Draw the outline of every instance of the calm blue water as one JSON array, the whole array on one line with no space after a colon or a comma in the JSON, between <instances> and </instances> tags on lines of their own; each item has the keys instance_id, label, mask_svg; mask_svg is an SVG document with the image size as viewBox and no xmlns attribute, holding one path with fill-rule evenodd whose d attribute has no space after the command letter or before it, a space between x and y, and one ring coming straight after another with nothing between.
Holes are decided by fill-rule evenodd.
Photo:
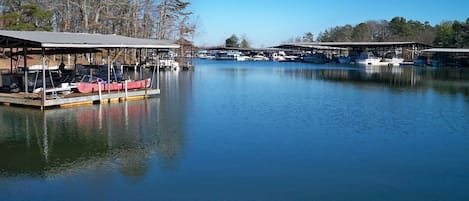
<instances>
[{"instance_id":1,"label":"calm blue water","mask_svg":"<svg viewBox=\"0 0 469 201\"><path fill-rule=\"evenodd\" d=\"M44 113L36 109L0 106L0 200L320 200L324 201L361 200L469 200L469 69L445 69L402 67L364 68L366 67L263 62L226 62L197 60L194 72L166 73L161 75L162 94L157 98L121 103L48 110Z\"/></svg>"}]
</instances>

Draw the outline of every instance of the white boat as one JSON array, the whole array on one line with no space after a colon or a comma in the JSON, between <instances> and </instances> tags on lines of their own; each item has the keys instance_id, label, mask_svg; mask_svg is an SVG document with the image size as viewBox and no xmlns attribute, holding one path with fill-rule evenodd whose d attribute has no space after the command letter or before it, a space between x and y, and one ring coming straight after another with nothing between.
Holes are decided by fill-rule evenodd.
<instances>
[{"instance_id":1,"label":"white boat","mask_svg":"<svg viewBox=\"0 0 469 201\"><path fill-rule=\"evenodd\" d=\"M215 60L216 59L215 55L208 55L207 54L206 59L211 60Z\"/></svg>"},{"instance_id":2,"label":"white boat","mask_svg":"<svg viewBox=\"0 0 469 201\"><path fill-rule=\"evenodd\" d=\"M230 56L227 52L221 51L217 52L216 52L214 56L215 56L215 60L234 60L237 59L233 56L235 55L230 54Z\"/></svg>"},{"instance_id":3,"label":"white boat","mask_svg":"<svg viewBox=\"0 0 469 201\"><path fill-rule=\"evenodd\" d=\"M247 56L243 55L241 52L237 51L226 51L228 52L222 51L220 51L215 54L215 60L228 60L245 61L247 58Z\"/></svg>"},{"instance_id":4,"label":"white boat","mask_svg":"<svg viewBox=\"0 0 469 201\"><path fill-rule=\"evenodd\" d=\"M381 57L377 57L371 52L366 51L362 52L356 60L355 60L357 64L366 65L379 65L379 64L382 59Z\"/></svg>"},{"instance_id":5,"label":"white boat","mask_svg":"<svg viewBox=\"0 0 469 201\"><path fill-rule=\"evenodd\" d=\"M268 57L261 55L254 55L253 57L252 55L252 60L255 61L267 61L270 59Z\"/></svg>"},{"instance_id":6,"label":"white boat","mask_svg":"<svg viewBox=\"0 0 469 201\"><path fill-rule=\"evenodd\" d=\"M273 53L272 55L272 59L273 61L284 62L290 62L297 61L299 57L294 55L287 55L284 51L280 51L277 53Z\"/></svg>"},{"instance_id":7,"label":"white boat","mask_svg":"<svg viewBox=\"0 0 469 201\"><path fill-rule=\"evenodd\" d=\"M178 71L179 69L179 63L172 59L161 59L163 60L159 60L159 66L165 68L170 68L172 70Z\"/></svg>"},{"instance_id":8,"label":"white boat","mask_svg":"<svg viewBox=\"0 0 469 201\"><path fill-rule=\"evenodd\" d=\"M282 61L280 62L294 62L298 60L299 56L291 55L285 55L284 58L286 58Z\"/></svg>"},{"instance_id":9,"label":"white boat","mask_svg":"<svg viewBox=\"0 0 469 201\"><path fill-rule=\"evenodd\" d=\"M283 51L278 51L280 52L276 52L272 53L271 57L273 61L281 61L285 60L285 52Z\"/></svg>"},{"instance_id":10,"label":"white boat","mask_svg":"<svg viewBox=\"0 0 469 201\"><path fill-rule=\"evenodd\" d=\"M209 55L208 51L206 50L199 50L197 53L197 57L201 59L207 59Z\"/></svg>"},{"instance_id":11,"label":"white boat","mask_svg":"<svg viewBox=\"0 0 469 201\"><path fill-rule=\"evenodd\" d=\"M404 58L402 58L402 49L399 48L394 51L396 52L389 52L386 54L385 55L382 61L383 66L384 65L391 66L400 66L400 64L404 62Z\"/></svg>"},{"instance_id":12,"label":"white boat","mask_svg":"<svg viewBox=\"0 0 469 201\"><path fill-rule=\"evenodd\" d=\"M404 60L403 58L394 57L392 58L387 58L383 59L383 63L386 65L391 66L399 66L402 62L403 64Z\"/></svg>"},{"instance_id":13,"label":"white boat","mask_svg":"<svg viewBox=\"0 0 469 201\"><path fill-rule=\"evenodd\" d=\"M236 60L239 61L246 61L252 59L250 57L242 54L240 54L236 56Z\"/></svg>"}]
</instances>

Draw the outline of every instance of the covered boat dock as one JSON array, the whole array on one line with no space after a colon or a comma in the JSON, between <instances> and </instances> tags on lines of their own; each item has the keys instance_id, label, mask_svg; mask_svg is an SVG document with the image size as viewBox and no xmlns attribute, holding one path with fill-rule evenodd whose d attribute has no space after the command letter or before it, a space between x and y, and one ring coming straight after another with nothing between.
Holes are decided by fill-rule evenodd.
<instances>
[{"instance_id":1,"label":"covered boat dock","mask_svg":"<svg viewBox=\"0 0 469 201\"><path fill-rule=\"evenodd\" d=\"M432 48L428 49L422 50L422 59L426 60L422 62L426 64L437 67L442 66L468 67L469 67L469 49L463 48Z\"/></svg>"},{"instance_id":2,"label":"covered boat dock","mask_svg":"<svg viewBox=\"0 0 469 201\"><path fill-rule=\"evenodd\" d=\"M358 54L363 51L371 51L379 56L383 56L388 53L397 53L401 55L407 60L415 60L420 50L422 50L430 47L430 46L423 44L415 42L302 42L298 43L287 43L276 46L273 48L280 48L302 50L312 50L335 51L339 51L339 54L343 56L354 55Z\"/></svg>"},{"instance_id":3,"label":"covered boat dock","mask_svg":"<svg viewBox=\"0 0 469 201\"><path fill-rule=\"evenodd\" d=\"M70 106L70 105L99 102L111 102L117 100L124 100L149 97L160 93L158 76L159 74L159 66L154 66L151 75L151 86L139 89L127 90L127 84L123 84L123 90L112 91L107 87L94 93L70 93L58 95L56 94L62 90L69 90L77 87L73 83L66 83L62 86L48 87L46 76L51 75L50 66L48 62L48 56L55 54L68 54L68 63L70 66L70 54L75 54L75 62L76 60L76 54L82 54L86 52L105 52L107 58L103 61L102 66L107 66L107 77L105 85L111 86L111 72L113 68L113 62L124 53L128 49L132 49L140 52L140 62L142 55L142 50L149 50L176 49L180 46L173 41L133 38L124 36L80 33L43 32L29 31L10 31L0 30L0 46L4 52L9 49L10 65L10 69L4 68L0 73L0 87L4 87L3 82L14 75L22 74L22 84L24 88L17 92L12 91L8 92L0 93L0 104L9 105L17 105L39 107L42 109L53 106ZM36 81L38 74L42 76L40 85L45 87L39 90L28 88L29 82L28 75L31 68L27 61L30 54L39 54L41 55L40 60L39 68L36 72ZM24 62L22 68L18 65L21 56ZM16 55L16 65L14 68L14 62L13 55ZM73 68L76 71L76 62ZM135 67L137 70L138 62Z\"/></svg>"}]
</instances>

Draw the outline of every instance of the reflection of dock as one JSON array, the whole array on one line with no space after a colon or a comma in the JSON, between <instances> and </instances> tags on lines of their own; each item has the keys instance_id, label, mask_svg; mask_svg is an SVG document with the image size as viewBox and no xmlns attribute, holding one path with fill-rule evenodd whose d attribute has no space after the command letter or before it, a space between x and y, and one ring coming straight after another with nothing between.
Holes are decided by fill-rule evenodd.
<instances>
[{"instance_id":1,"label":"reflection of dock","mask_svg":"<svg viewBox=\"0 0 469 201\"><path fill-rule=\"evenodd\" d=\"M388 84L392 86L413 86L417 84L417 82L421 80L421 76L417 74L416 69L414 68L410 68L390 66L368 66L354 70L341 70L333 69L319 70L317 74L317 78L326 80L337 81L365 82L384 83Z\"/></svg>"},{"instance_id":2,"label":"reflection of dock","mask_svg":"<svg viewBox=\"0 0 469 201\"><path fill-rule=\"evenodd\" d=\"M148 100L121 103L59 109L53 109L38 113L31 109L26 109L10 107L3 107L0 113L0 125L6 125L0 128L0 150L3 154L1 158L4 162L0 164L0 176L22 174L45 177L53 177L71 174L88 169L99 169L105 167L109 167L134 170L143 167L142 163L146 163L154 149L159 136L146 133L148 131L155 131L159 124L156 121L152 124L147 123L157 115L152 113L150 108L153 104ZM10 122L14 122L19 133L9 132ZM13 136L16 138L10 141L5 140Z\"/></svg>"}]
</instances>

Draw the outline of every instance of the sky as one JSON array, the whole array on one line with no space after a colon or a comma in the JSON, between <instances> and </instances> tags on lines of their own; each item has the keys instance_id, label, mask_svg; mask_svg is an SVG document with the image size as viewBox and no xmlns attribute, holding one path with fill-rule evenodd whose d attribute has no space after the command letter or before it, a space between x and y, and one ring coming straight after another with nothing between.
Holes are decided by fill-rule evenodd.
<instances>
[{"instance_id":1,"label":"sky","mask_svg":"<svg viewBox=\"0 0 469 201\"><path fill-rule=\"evenodd\" d=\"M194 41L197 46L209 46L224 45L225 40L235 33L238 38L246 37L252 47L260 48L274 46L297 36L302 36L308 32L312 32L315 38L322 31L332 27L348 24L354 25L370 20L389 20L397 16L404 17L408 20L429 21L433 26L447 20L465 21L469 16L469 1L465 0L355 0L239 0L190 0L191 4L189 9L195 14L193 16L198 28Z\"/></svg>"}]
</instances>

